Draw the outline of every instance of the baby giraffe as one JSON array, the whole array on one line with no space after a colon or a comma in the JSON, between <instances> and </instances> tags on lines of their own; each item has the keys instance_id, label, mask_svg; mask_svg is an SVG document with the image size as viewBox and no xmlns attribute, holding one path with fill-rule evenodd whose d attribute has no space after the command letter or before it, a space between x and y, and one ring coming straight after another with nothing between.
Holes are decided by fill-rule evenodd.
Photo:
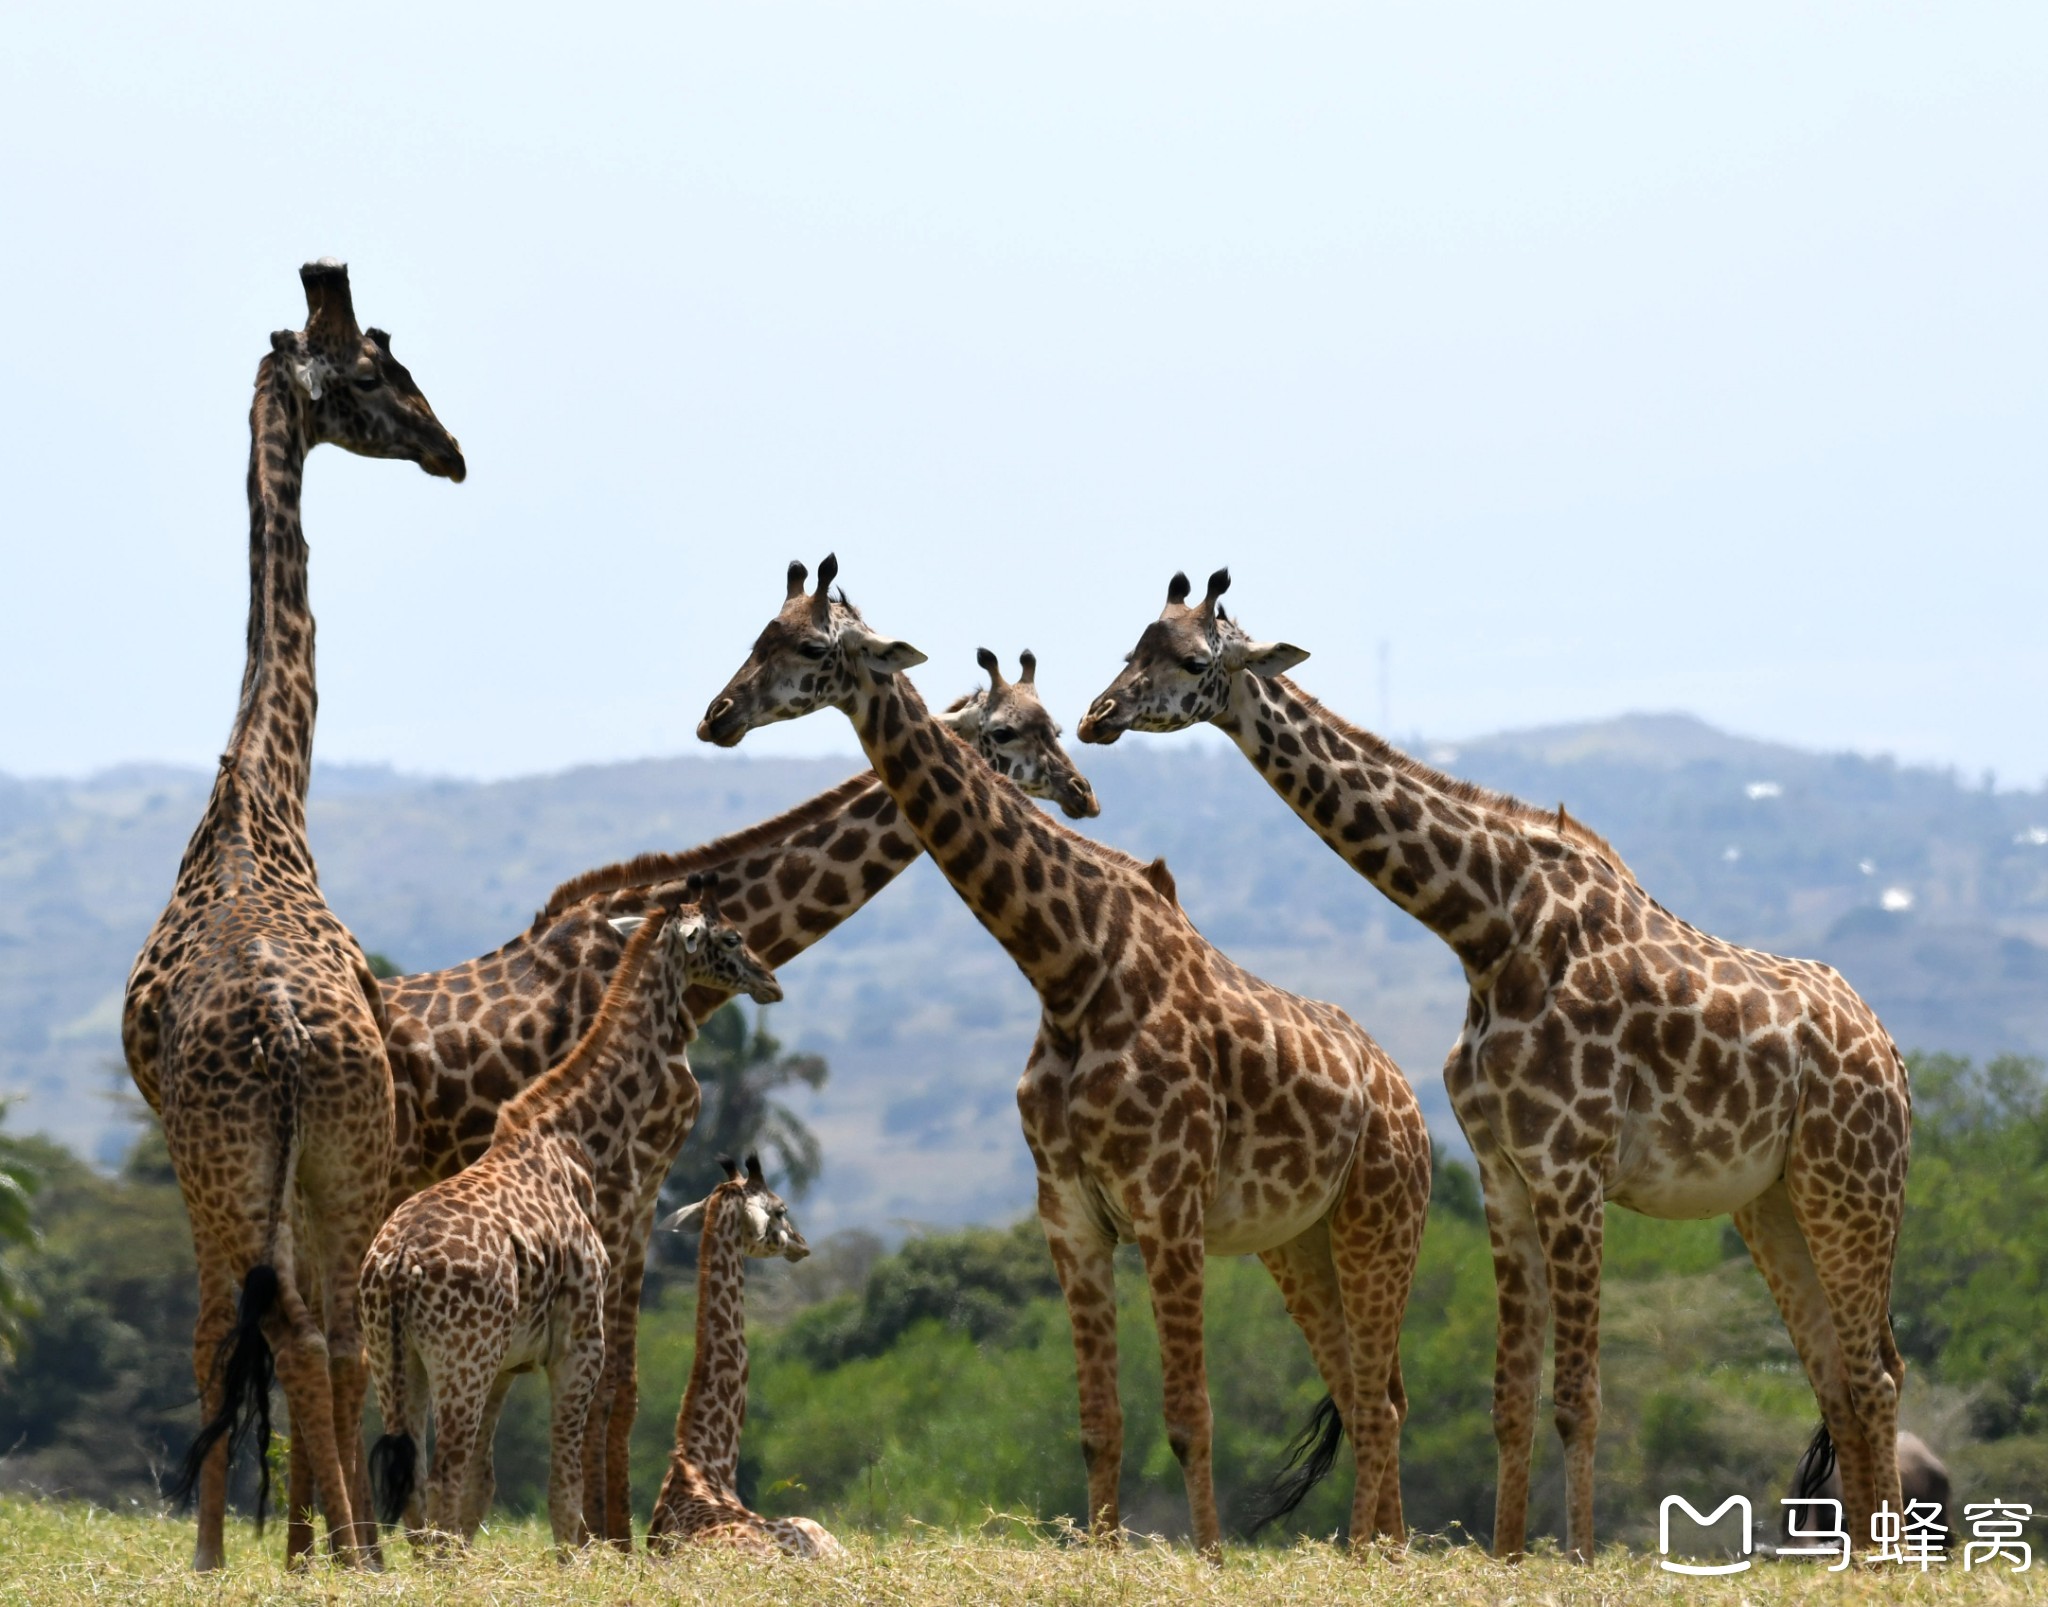
<instances>
[{"instance_id":1,"label":"baby giraffe","mask_svg":"<svg viewBox=\"0 0 2048 1607\"><path fill-rule=\"evenodd\" d=\"M634 1167L632 1137L652 1107L676 1097L675 1085L690 1078L686 1050L697 1029L683 1001L690 986L714 987L770 1004L782 998L778 983L693 877L680 904L615 921L632 936L591 1026L567 1057L499 1109L491 1146L472 1167L406 1200L381 1229L365 1261L362 1286L374 1381L386 1431L370 1456L384 1522L405 1521L414 1538L472 1539L494 1495L489 1446L513 1376L545 1368L551 1391L550 1524L558 1548L583 1544L583 1445L587 1416L603 1365L605 1295L614 1254L597 1219L596 1198L617 1169ZM430 1400L434 1416L434 1450L422 1507L416 1491Z\"/></svg>"},{"instance_id":2,"label":"baby giraffe","mask_svg":"<svg viewBox=\"0 0 2048 1607\"><path fill-rule=\"evenodd\" d=\"M667 1551L691 1542L719 1542L766 1555L781 1553L806 1558L841 1554L840 1544L816 1522L806 1518L768 1519L746 1508L736 1493L738 1448L747 1402L748 1358L744 1317L744 1259L748 1256L801 1260L810 1252L783 1203L766 1185L757 1156L748 1156L744 1176L730 1158L720 1157L729 1178L705 1199L669 1217L663 1226L680 1230L701 1219L695 1357L677 1423L675 1449L648 1528L649 1549Z\"/></svg>"}]
</instances>

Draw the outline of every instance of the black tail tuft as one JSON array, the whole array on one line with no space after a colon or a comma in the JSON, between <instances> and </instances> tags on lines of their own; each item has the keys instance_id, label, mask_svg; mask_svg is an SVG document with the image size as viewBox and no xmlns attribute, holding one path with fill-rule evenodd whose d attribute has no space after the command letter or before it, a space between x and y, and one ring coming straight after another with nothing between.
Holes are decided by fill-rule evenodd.
<instances>
[{"instance_id":1,"label":"black tail tuft","mask_svg":"<svg viewBox=\"0 0 2048 1607\"><path fill-rule=\"evenodd\" d=\"M1836 1465L1836 1449L1824 1419L1817 1428L1796 1468L1791 1494L1793 1498L1808 1499L1817 1497Z\"/></svg>"},{"instance_id":2,"label":"black tail tuft","mask_svg":"<svg viewBox=\"0 0 2048 1607\"><path fill-rule=\"evenodd\" d=\"M379 1518L385 1525L399 1525L414 1494L418 1449L411 1433L396 1434L386 1433L376 1440L369 1453L368 1466Z\"/></svg>"},{"instance_id":3,"label":"black tail tuft","mask_svg":"<svg viewBox=\"0 0 2048 1607\"><path fill-rule=\"evenodd\" d=\"M1344 1434L1341 1417L1332 1397L1327 1394L1285 1449L1283 1471L1268 1488L1248 1530L1248 1536L1256 1536L1260 1530L1292 1513L1331 1469Z\"/></svg>"},{"instance_id":4,"label":"black tail tuft","mask_svg":"<svg viewBox=\"0 0 2048 1607\"><path fill-rule=\"evenodd\" d=\"M271 1395L275 1374L274 1356L261 1328L261 1320L277 1301L281 1286L275 1268L259 1263L245 1275L234 1326L224 1338L213 1369L222 1386L221 1408L195 1438L167 1495L174 1506L183 1506L193 1498L205 1460L224 1438L230 1465L254 1431L258 1453L259 1476L256 1523L260 1535L265 1519L271 1477L267 1454L271 1438Z\"/></svg>"}]
</instances>

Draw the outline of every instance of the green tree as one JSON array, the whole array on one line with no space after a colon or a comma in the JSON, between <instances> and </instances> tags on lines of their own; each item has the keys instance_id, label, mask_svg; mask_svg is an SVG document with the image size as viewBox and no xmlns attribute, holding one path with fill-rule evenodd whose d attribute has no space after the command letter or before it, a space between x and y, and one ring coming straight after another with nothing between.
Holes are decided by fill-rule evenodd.
<instances>
[{"instance_id":1,"label":"green tree","mask_svg":"<svg viewBox=\"0 0 2048 1607\"><path fill-rule=\"evenodd\" d=\"M36 1315L36 1307L23 1274L22 1259L40 1246L41 1237L34 1218L32 1199L41 1179L24 1148L9 1135L0 1132L0 1364L12 1362L24 1322ZM0 1100L0 1123L4 1123L8 1105Z\"/></svg>"}]
</instances>

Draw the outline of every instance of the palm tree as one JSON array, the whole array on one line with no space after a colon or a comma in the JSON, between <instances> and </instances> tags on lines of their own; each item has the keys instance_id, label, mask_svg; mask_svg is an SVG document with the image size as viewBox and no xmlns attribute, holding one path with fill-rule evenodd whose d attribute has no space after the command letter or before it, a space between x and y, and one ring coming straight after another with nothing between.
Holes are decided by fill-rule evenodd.
<instances>
[{"instance_id":1,"label":"palm tree","mask_svg":"<svg viewBox=\"0 0 2048 1607\"><path fill-rule=\"evenodd\" d=\"M783 1044L767 1030L767 1009L757 1009L750 1020L742 1005L734 1000L706 1019L690 1051L691 1065L702 1089L703 1103L696 1125L663 1187L662 1214L703 1198L725 1178L717 1157L759 1154L774 1187L786 1198L799 1201L822 1171L822 1152L815 1133L778 1095L798 1085L817 1090L830 1075L824 1057L812 1053L785 1054ZM652 1299L661 1263L674 1267L694 1264L696 1244L685 1235L658 1234L649 1267L648 1290Z\"/></svg>"}]
</instances>

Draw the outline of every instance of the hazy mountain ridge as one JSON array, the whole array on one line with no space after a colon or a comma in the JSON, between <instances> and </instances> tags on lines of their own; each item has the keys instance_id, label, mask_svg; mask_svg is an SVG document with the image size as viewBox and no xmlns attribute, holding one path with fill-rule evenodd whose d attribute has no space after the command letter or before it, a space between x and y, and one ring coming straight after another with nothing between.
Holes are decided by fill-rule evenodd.
<instances>
[{"instance_id":1,"label":"hazy mountain ridge","mask_svg":"<svg viewBox=\"0 0 2048 1607\"><path fill-rule=\"evenodd\" d=\"M1452 771L1549 807L1558 801L1608 837L1661 902L1702 928L1771 950L1815 955L1842 967L1908 1048L2048 1054L2048 795L1969 788L1950 773L1745 741L1681 716L1634 716L1413 750ZM1029 1208L1032 1188L1011 1095L1037 1016L1031 990L929 866L922 863L845 927L785 969L789 1000L775 1012L778 1033L830 1057L833 1079L809 1112L826 1139L827 1174L809 1213L821 1232L842 1224L1006 1218ZM521 929L555 883L585 867L646 849L683 847L750 823L836 782L858 766L846 759L760 761L691 755L484 784L412 778L373 768L316 770L309 824L329 899L365 942L411 970L447 965L494 947ZM1135 736L1111 750L1079 750L1105 804L1095 833L1131 851L1170 859L1186 906L1208 936L1263 976L1348 1007L1403 1063L1440 1130L1451 1132L1437 1070L1461 1020L1463 980L1445 948L1332 857L1233 750ZM127 970L170 886L211 777L200 771L133 765L80 781L0 780L0 1090L27 1095L12 1120L105 1156L119 1146L118 1008Z\"/></svg>"}]
</instances>

